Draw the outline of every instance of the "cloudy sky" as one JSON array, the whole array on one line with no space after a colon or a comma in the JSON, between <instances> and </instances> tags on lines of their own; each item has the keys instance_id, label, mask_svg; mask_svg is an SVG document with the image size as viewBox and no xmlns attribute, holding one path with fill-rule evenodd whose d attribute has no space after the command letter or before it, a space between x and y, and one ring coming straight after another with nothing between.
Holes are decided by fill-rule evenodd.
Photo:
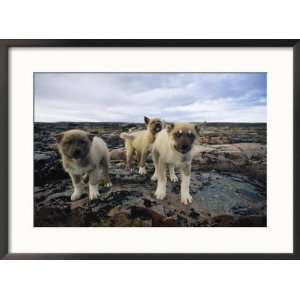
<instances>
[{"instance_id":1,"label":"cloudy sky","mask_svg":"<svg viewBox=\"0 0 300 300\"><path fill-rule=\"evenodd\" d=\"M35 73L35 121L42 122L74 121L105 122L143 122L143 115L153 117L158 116L168 121L213 122L266 122L267 73Z\"/></svg>"}]
</instances>

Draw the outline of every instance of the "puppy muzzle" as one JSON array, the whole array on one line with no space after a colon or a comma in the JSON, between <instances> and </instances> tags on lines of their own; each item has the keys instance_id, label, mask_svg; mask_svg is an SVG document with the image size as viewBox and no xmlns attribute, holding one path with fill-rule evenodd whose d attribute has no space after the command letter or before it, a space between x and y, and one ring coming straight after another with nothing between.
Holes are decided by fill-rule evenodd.
<instances>
[{"instance_id":1,"label":"puppy muzzle","mask_svg":"<svg viewBox=\"0 0 300 300\"><path fill-rule=\"evenodd\" d=\"M191 149L191 146L189 145L182 145L178 146L175 146L176 151L180 152L180 153L184 154L188 153Z\"/></svg>"},{"instance_id":2,"label":"puppy muzzle","mask_svg":"<svg viewBox=\"0 0 300 300\"><path fill-rule=\"evenodd\" d=\"M80 150L76 150L74 151L72 157L73 155L73 158L77 159L82 158L83 154Z\"/></svg>"},{"instance_id":3,"label":"puppy muzzle","mask_svg":"<svg viewBox=\"0 0 300 300\"><path fill-rule=\"evenodd\" d=\"M160 129L162 129L160 124L159 124L155 126L155 131L158 132L162 130Z\"/></svg>"}]
</instances>

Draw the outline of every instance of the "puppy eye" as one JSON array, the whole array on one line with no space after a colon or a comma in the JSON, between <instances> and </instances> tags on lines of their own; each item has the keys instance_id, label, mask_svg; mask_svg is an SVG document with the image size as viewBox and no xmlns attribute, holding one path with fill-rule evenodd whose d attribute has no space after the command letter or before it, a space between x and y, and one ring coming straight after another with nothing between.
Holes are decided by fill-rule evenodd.
<instances>
[{"instance_id":1,"label":"puppy eye","mask_svg":"<svg viewBox=\"0 0 300 300\"><path fill-rule=\"evenodd\" d=\"M177 132L174 134L178 137L179 137L183 134L181 132Z\"/></svg>"}]
</instances>

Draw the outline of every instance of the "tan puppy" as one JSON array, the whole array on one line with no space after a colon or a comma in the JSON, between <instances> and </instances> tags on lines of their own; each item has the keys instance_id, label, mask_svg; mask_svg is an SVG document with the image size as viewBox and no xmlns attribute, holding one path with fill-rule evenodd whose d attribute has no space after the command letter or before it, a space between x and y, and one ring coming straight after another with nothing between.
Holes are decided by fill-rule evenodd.
<instances>
[{"instance_id":1,"label":"tan puppy","mask_svg":"<svg viewBox=\"0 0 300 300\"><path fill-rule=\"evenodd\" d=\"M155 172L150 180L158 180L157 187L155 193L156 199L163 199L166 195L166 187L167 181L166 170L168 165L170 178L173 183L178 181L174 168L179 167L181 174L181 203L187 204L192 202L192 198L189 191L191 167L192 156L191 152L193 144L196 138L200 133L200 126L186 123L167 124L166 128L159 132L152 147L152 154L155 167Z\"/></svg>"},{"instance_id":2,"label":"tan puppy","mask_svg":"<svg viewBox=\"0 0 300 300\"><path fill-rule=\"evenodd\" d=\"M161 131L164 125L163 121L158 118L149 119L148 117L144 117L144 120L147 126L146 130L139 131L132 133L121 133L120 137L125 140L127 167L130 171L132 167L132 162L134 153L136 154L139 165L139 174L143 175L146 174L145 162L148 154L151 150L151 147L155 139L156 134Z\"/></svg>"},{"instance_id":3,"label":"tan puppy","mask_svg":"<svg viewBox=\"0 0 300 300\"><path fill-rule=\"evenodd\" d=\"M91 200L95 199L99 196L98 187L99 182L102 176L106 186L111 186L111 183L108 172L109 162L109 153L105 142L100 138L81 130L71 130L55 135L58 144L58 148L62 158L63 167L69 174L73 183L74 191L71 197L71 200L75 200L80 199L84 191L84 182L87 178L89 182L89 197Z\"/></svg>"},{"instance_id":4,"label":"tan puppy","mask_svg":"<svg viewBox=\"0 0 300 300\"><path fill-rule=\"evenodd\" d=\"M121 148L119 149L114 149L110 151L110 160L121 160L125 161L126 159L126 152L125 148Z\"/></svg>"}]
</instances>

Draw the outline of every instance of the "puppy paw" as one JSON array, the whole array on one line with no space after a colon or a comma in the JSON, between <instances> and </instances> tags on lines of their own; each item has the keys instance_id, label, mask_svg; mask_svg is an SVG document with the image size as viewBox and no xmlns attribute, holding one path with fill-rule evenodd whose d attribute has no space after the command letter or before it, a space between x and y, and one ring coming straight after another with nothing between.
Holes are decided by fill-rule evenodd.
<instances>
[{"instance_id":1,"label":"puppy paw","mask_svg":"<svg viewBox=\"0 0 300 300\"><path fill-rule=\"evenodd\" d=\"M71 201L75 201L80 199L82 194L81 191L74 191L71 196Z\"/></svg>"},{"instance_id":2,"label":"puppy paw","mask_svg":"<svg viewBox=\"0 0 300 300\"><path fill-rule=\"evenodd\" d=\"M192 203L192 196L189 194L185 195L182 195L181 198L181 203L186 204L184 205L189 205L187 204Z\"/></svg>"},{"instance_id":3,"label":"puppy paw","mask_svg":"<svg viewBox=\"0 0 300 300\"><path fill-rule=\"evenodd\" d=\"M155 172L151 178L151 181L157 181L158 179L157 174L156 176Z\"/></svg>"},{"instance_id":4,"label":"puppy paw","mask_svg":"<svg viewBox=\"0 0 300 300\"><path fill-rule=\"evenodd\" d=\"M171 182L178 182L178 177L174 174L175 175L170 175L170 178Z\"/></svg>"},{"instance_id":5,"label":"puppy paw","mask_svg":"<svg viewBox=\"0 0 300 300\"><path fill-rule=\"evenodd\" d=\"M112 185L112 183L110 182L106 182L104 185L105 187L110 188Z\"/></svg>"},{"instance_id":6,"label":"puppy paw","mask_svg":"<svg viewBox=\"0 0 300 300\"><path fill-rule=\"evenodd\" d=\"M89 196L90 200L94 200L97 199L100 195L98 191L90 191Z\"/></svg>"},{"instance_id":7,"label":"puppy paw","mask_svg":"<svg viewBox=\"0 0 300 300\"><path fill-rule=\"evenodd\" d=\"M133 170L135 169L126 167L126 171L130 174L131 174L135 171Z\"/></svg>"},{"instance_id":8,"label":"puppy paw","mask_svg":"<svg viewBox=\"0 0 300 300\"><path fill-rule=\"evenodd\" d=\"M166 196L166 191L158 189L155 191L155 197L159 200L163 200Z\"/></svg>"},{"instance_id":9,"label":"puppy paw","mask_svg":"<svg viewBox=\"0 0 300 300\"><path fill-rule=\"evenodd\" d=\"M98 198L100 195L98 190L98 186L94 186L90 185L89 190L89 198L90 200L94 200Z\"/></svg>"},{"instance_id":10,"label":"puppy paw","mask_svg":"<svg viewBox=\"0 0 300 300\"><path fill-rule=\"evenodd\" d=\"M125 170L126 169L128 171L132 170L133 168L131 164L126 164Z\"/></svg>"},{"instance_id":11,"label":"puppy paw","mask_svg":"<svg viewBox=\"0 0 300 300\"><path fill-rule=\"evenodd\" d=\"M139 167L139 174L141 175L145 175L147 172L145 167Z\"/></svg>"}]
</instances>

